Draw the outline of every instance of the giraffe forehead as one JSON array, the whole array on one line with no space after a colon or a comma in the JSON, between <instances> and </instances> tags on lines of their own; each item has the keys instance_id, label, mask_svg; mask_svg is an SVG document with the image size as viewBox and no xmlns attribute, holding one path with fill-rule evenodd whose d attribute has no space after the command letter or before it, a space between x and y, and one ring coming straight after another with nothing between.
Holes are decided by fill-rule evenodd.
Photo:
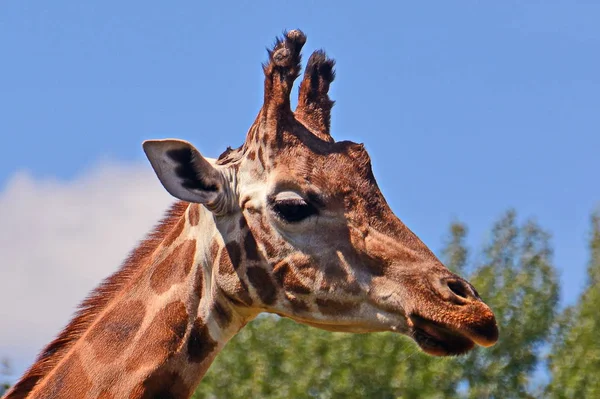
<instances>
[{"instance_id":1,"label":"giraffe forehead","mask_svg":"<svg viewBox=\"0 0 600 399\"><path fill-rule=\"evenodd\" d=\"M329 185L336 182L342 182L346 183L361 178L372 178L371 165L369 155L362 145L351 142L342 142L338 143L325 143L327 149L315 149L303 144L289 148L277 154L276 171L283 174L287 174L299 179L307 179L313 184L323 183Z\"/></svg>"},{"instance_id":2,"label":"giraffe forehead","mask_svg":"<svg viewBox=\"0 0 600 399\"><path fill-rule=\"evenodd\" d=\"M337 156L344 155L354 159L361 159L368 162L368 154L363 145L350 141L341 141L337 142L323 140L308 130L300 123L291 123L281 131L272 131L269 127L255 124L251 127L243 145L235 150L228 148L215 162L220 165L245 163L260 164L264 166L272 166L284 161L289 162L285 158L306 158L310 159L316 157L332 159L339 163Z\"/></svg>"},{"instance_id":3,"label":"giraffe forehead","mask_svg":"<svg viewBox=\"0 0 600 399\"><path fill-rule=\"evenodd\" d=\"M361 197L369 197L373 194L380 194L369 162L352 158L344 154L335 154L325 157L312 155L305 157L291 157L284 162L280 162L269 178L267 194L276 197L279 193L288 191L301 193L304 198L309 200L322 201L327 198L331 200L335 198L341 199L348 196Z\"/></svg>"}]
</instances>

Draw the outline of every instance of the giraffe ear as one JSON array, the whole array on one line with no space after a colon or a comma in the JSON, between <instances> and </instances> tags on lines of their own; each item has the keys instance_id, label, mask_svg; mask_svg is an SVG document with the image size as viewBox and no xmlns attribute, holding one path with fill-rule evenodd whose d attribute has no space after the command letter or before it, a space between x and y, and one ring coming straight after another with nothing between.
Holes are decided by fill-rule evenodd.
<instances>
[{"instance_id":1,"label":"giraffe ear","mask_svg":"<svg viewBox=\"0 0 600 399\"><path fill-rule=\"evenodd\" d=\"M204 204L220 202L220 197L224 196L224 178L221 172L211 165L198 151L192 144L186 141L173 139L148 140L143 143L143 148L155 172L165 189L173 196L184 201Z\"/></svg>"}]
</instances>

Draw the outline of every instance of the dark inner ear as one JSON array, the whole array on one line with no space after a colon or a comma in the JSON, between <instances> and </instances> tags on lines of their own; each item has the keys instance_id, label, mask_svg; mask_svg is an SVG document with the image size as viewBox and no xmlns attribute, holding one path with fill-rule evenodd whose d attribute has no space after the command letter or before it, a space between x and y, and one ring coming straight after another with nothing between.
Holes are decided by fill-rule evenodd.
<instances>
[{"instance_id":1,"label":"dark inner ear","mask_svg":"<svg viewBox=\"0 0 600 399\"><path fill-rule=\"evenodd\" d=\"M199 160L194 159L194 155L191 147L186 147L184 148L168 150L166 154L169 158L179 165L175 168L175 174L182 179L181 183L184 188L190 189L214 192L219 191L218 176L210 174L199 174L198 171L203 169L197 163Z\"/></svg>"}]
</instances>

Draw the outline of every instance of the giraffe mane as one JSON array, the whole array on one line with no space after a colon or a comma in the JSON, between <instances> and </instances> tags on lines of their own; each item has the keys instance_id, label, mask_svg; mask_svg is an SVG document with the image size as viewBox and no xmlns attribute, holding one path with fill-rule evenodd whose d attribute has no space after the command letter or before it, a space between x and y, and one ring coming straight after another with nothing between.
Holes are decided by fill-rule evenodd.
<instances>
[{"instance_id":1,"label":"giraffe mane","mask_svg":"<svg viewBox=\"0 0 600 399\"><path fill-rule=\"evenodd\" d=\"M35 362L15 385L6 399L24 398L31 392L38 382L46 376L60 361L68 352L73 345L85 332L110 302L127 284L162 241L167 233L172 229L188 207L188 202L178 201L169 208L163 218L138 246L132 251L123 263L120 269L100 283L78 307L74 317L55 339L42 350Z\"/></svg>"}]
</instances>

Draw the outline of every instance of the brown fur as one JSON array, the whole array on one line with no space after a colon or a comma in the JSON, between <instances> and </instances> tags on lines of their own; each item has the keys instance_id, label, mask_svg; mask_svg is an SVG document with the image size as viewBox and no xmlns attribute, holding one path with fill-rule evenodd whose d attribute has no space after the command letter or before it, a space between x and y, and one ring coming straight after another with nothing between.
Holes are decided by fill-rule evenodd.
<instances>
[{"instance_id":1,"label":"brown fur","mask_svg":"<svg viewBox=\"0 0 600 399\"><path fill-rule=\"evenodd\" d=\"M180 237L183 230L185 226L185 220L184 218L180 218L175 228L169 232L169 233L165 238L162 244L163 244L164 247L168 247L179 237Z\"/></svg>"},{"instance_id":2,"label":"brown fur","mask_svg":"<svg viewBox=\"0 0 600 399\"><path fill-rule=\"evenodd\" d=\"M360 286L354 277L346 272L341 267L331 265L325 269L320 287L320 291L325 292L330 291L336 287L340 287L346 292L353 294L358 294L361 290Z\"/></svg>"},{"instance_id":3,"label":"brown fur","mask_svg":"<svg viewBox=\"0 0 600 399\"><path fill-rule=\"evenodd\" d=\"M321 312L326 315L333 315L346 314L353 309L356 305L352 303L344 302L328 299L319 299L319 297L316 301L318 307Z\"/></svg>"},{"instance_id":4,"label":"brown fur","mask_svg":"<svg viewBox=\"0 0 600 399\"><path fill-rule=\"evenodd\" d=\"M153 290L160 294L168 290L172 285L180 283L186 278L192 268L196 246L196 240L187 240L178 246L163 260L157 265L152 274L150 280L150 284ZM178 266L183 264L183 268Z\"/></svg>"},{"instance_id":5,"label":"brown fur","mask_svg":"<svg viewBox=\"0 0 600 399\"><path fill-rule=\"evenodd\" d=\"M226 244L225 251L229 256L231 262L234 268L234 269L238 269L240 267L241 263L241 251L238 243L236 242L230 242Z\"/></svg>"},{"instance_id":6,"label":"brown fur","mask_svg":"<svg viewBox=\"0 0 600 399\"><path fill-rule=\"evenodd\" d=\"M213 261L213 262L218 259L219 251L221 247L221 246L218 240L214 237L213 238L210 243L209 252L210 256Z\"/></svg>"},{"instance_id":7,"label":"brown fur","mask_svg":"<svg viewBox=\"0 0 600 399\"><path fill-rule=\"evenodd\" d=\"M272 258L272 257L276 256L277 252L276 247L270 242L266 240L262 241L262 246L264 249L263 251L265 256L268 258Z\"/></svg>"},{"instance_id":8,"label":"brown fur","mask_svg":"<svg viewBox=\"0 0 600 399\"><path fill-rule=\"evenodd\" d=\"M136 370L145 366L156 365L160 365L182 345L183 340L189 321L189 317L185 306L182 302L178 301L169 304L160 310L149 326L144 332L142 337L139 339L140 345L136 346L134 352L134 356L127 360L125 368L128 370Z\"/></svg>"},{"instance_id":9,"label":"brown fur","mask_svg":"<svg viewBox=\"0 0 600 399\"><path fill-rule=\"evenodd\" d=\"M95 324L86 336L86 340L91 343L94 350L96 360L101 363L109 363L117 360L123 352L130 344L141 325L145 314L145 305L140 301L134 301L124 302L122 301L118 303Z\"/></svg>"},{"instance_id":10,"label":"brown fur","mask_svg":"<svg viewBox=\"0 0 600 399\"><path fill-rule=\"evenodd\" d=\"M100 393L96 399L116 399L114 395L110 391L110 389L105 389Z\"/></svg>"},{"instance_id":11,"label":"brown fur","mask_svg":"<svg viewBox=\"0 0 600 399\"><path fill-rule=\"evenodd\" d=\"M187 386L179 374L175 372L158 369L151 374L147 379L134 388L128 399L180 399L187 398L190 393L190 387Z\"/></svg>"},{"instance_id":12,"label":"brown fur","mask_svg":"<svg viewBox=\"0 0 600 399\"><path fill-rule=\"evenodd\" d=\"M220 255L218 258L218 268L219 272L228 275L235 274L236 272L234 268L228 252L226 249L222 249L224 250L221 250ZM216 239L215 242L216 244Z\"/></svg>"},{"instance_id":13,"label":"brown fur","mask_svg":"<svg viewBox=\"0 0 600 399\"><path fill-rule=\"evenodd\" d=\"M251 298L249 293L248 288L244 280L239 280L239 284L237 285L236 286L236 299L237 299L244 305L249 307L252 306L253 302L252 298Z\"/></svg>"},{"instance_id":14,"label":"brown fur","mask_svg":"<svg viewBox=\"0 0 600 399\"><path fill-rule=\"evenodd\" d=\"M309 306L303 301L299 299L294 295L290 293L286 293L285 295L287 300L288 300L294 312L302 312L307 311L309 310Z\"/></svg>"},{"instance_id":15,"label":"brown fur","mask_svg":"<svg viewBox=\"0 0 600 399\"><path fill-rule=\"evenodd\" d=\"M207 327L204 323L202 319L198 318L195 321L191 331L187 347L188 356L190 361L194 363L199 363L206 359L208 355L216 349L217 344L211 337Z\"/></svg>"},{"instance_id":16,"label":"brown fur","mask_svg":"<svg viewBox=\"0 0 600 399\"><path fill-rule=\"evenodd\" d=\"M246 272L250 283L253 285L258 295L264 304L271 305L274 303L277 297L277 289L267 271L261 267L249 267Z\"/></svg>"},{"instance_id":17,"label":"brown fur","mask_svg":"<svg viewBox=\"0 0 600 399\"><path fill-rule=\"evenodd\" d=\"M224 328L228 327L232 320L232 314L230 309L225 305L218 301L216 301L213 306L214 314L215 314L215 318L220 327Z\"/></svg>"},{"instance_id":18,"label":"brown fur","mask_svg":"<svg viewBox=\"0 0 600 399\"><path fill-rule=\"evenodd\" d=\"M61 364L55 372L56 374L52 381L44 387L44 391L39 393L38 399L60 399L83 398L92 387L92 383L84 371L82 363L78 355L75 353L68 358L65 362Z\"/></svg>"},{"instance_id":19,"label":"brown fur","mask_svg":"<svg viewBox=\"0 0 600 399\"><path fill-rule=\"evenodd\" d=\"M284 290L300 294L310 294L312 291L312 289L304 284L295 274L294 269L290 267L287 261L283 261L274 266L273 272L275 277Z\"/></svg>"},{"instance_id":20,"label":"brown fur","mask_svg":"<svg viewBox=\"0 0 600 399\"><path fill-rule=\"evenodd\" d=\"M204 294L203 290L204 278L204 272L202 266L199 265L196 272L194 285L194 289L196 293L198 293L199 297L202 297Z\"/></svg>"},{"instance_id":21,"label":"brown fur","mask_svg":"<svg viewBox=\"0 0 600 399\"><path fill-rule=\"evenodd\" d=\"M198 225L200 218L200 205L196 204L191 204L188 208L188 219L191 226L195 226Z\"/></svg>"},{"instance_id":22,"label":"brown fur","mask_svg":"<svg viewBox=\"0 0 600 399\"><path fill-rule=\"evenodd\" d=\"M316 279L317 275L317 271L313 264L314 260L307 256L297 259L300 257L294 257L294 262L293 264L299 276L312 284Z\"/></svg>"},{"instance_id":23,"label":"brown fur","mask_svg":"<svg viewBox=\"0 0 600 399\"><path fill-rule=\"evenodd\" d=\"M49 344L40 354L33 365L23 376L5 399L25 398L33 390L34 386L52 370L69 350L72 346L85 332L110 302L114 298L131 282L132 277L138 273L139 269L161 243L167 233L171 231L186 210L188 204L179 200L172 206L163 219L148 236L129 256L119 271L106 279L82 302L75 316L54 341Z\"/></svg>"},{"instance_id":24,"label":"brown fur","mask_svg":"<svg viewBox=\"0 0 600 399\"><path fill-rule=\"evenodd\" d=\"M261 259L258 252L257 243L251 231L247 232L244 242L244 248L247 260L256 261Z\"/></svg>"}]
</instances>

